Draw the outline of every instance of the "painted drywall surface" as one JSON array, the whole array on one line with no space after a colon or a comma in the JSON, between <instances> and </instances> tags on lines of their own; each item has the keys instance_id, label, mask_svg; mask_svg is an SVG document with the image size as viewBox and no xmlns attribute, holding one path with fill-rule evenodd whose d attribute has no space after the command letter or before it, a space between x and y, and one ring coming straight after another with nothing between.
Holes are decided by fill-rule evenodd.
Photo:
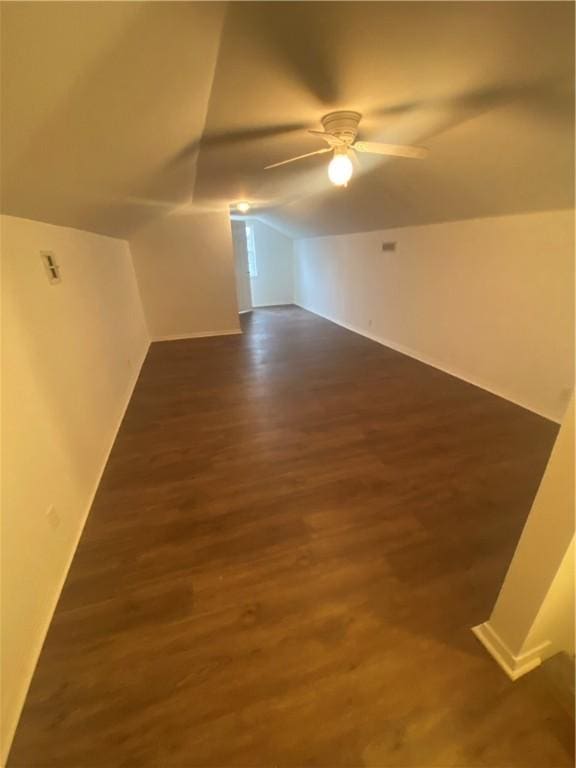
<instances>
[{"instance_id":1,"label":"painted drywall surface","mask_svg":"<svg viewBox=\"0 0 576 768\"><path fill-rule=\"evenodd\" d=\"M295 241L295 301L302 306L368 335L560 422L573 387L574 313L574 214L570 211L555 211ZM396 242L395 252L382 252L382 242Z\"/></svg>"},{"instance_id":2,"label":"painted drywall surface","mask_svg":"<svg viewBox=\"0 0 576 768\"><path fill-rule=\"evenodd\" d=\"M573 656L575 651L575 549L574 536L559 567L522 648L528 650L539 647L546 642L550 643L552 652L563 651Z\"/></svg>"},{"instance_id":3,"label":"painted drywall surface","mask_svg":"<svg viewBox=\"0 0 576 768\"><path fill-rule=\"evenodd\" d=\"M572 401L563 422L538 491L490 619L489 624L514 655L520 655L541 642L556 642L560 647L550 650L561 650L566 643L562 615L573 611L573 592L566 588L570 558L569 552L574 536L574 486L575 464L574 439L574 399Z\"/></svg>"},{"instance_id":4,"label":"painted drywall surface","mask_svg":"<svg viewBox=\"0 0 576 768\"><path fill-rule=\"evenodd\" d=\"M293 241L277 230L255 219L253 223L258 276L252 279L252 296L253 306L266 306L292 304L294 299L293 272Z\"/></svg>"},{"instance_id":5,"label":"painted drywall surface","mask_svg":"<svg viewBox=\"0 0 576 768\"><path fill-rule=\"evenodd\" d=\"M148 346L148 337L127 242L24 219L3 216L0 220L2 253L2 442L2 752L5 756L40 648L95 491ZM50 285L39 253L51 249L61 269L61 283Z\"/></svg>"},{"instance_id":6,"label":"painted drywall surface","mask_svg":"<svg viewBox=\"0 0 576 768\"><path fill-rule=\"evenodd\" d=\"M238 312L230 219L228 211L206 212L182 212L176 209L172 214L156 220L136 234L129 242L148 326L152 339L176 338L204 334L233 332L239 330Z\"/></svg>"},{"instance_id":7,"label":"painted drywall surface","mask_svg":"<svg viewBox=\"0 0 576 768\"><path fill-rule=\"evenodd\" d=\"M196 178L196 153L189 148L202 136L227 6L226 2L97 2L91 3L1 3L0 7L2 41L0 46L2 106L0 121L2 148L2 212L124 238L158 216L165 206L176 205L188 198ZM33 52L33 59L21 52Z\"/></svg>"}]
</instances>

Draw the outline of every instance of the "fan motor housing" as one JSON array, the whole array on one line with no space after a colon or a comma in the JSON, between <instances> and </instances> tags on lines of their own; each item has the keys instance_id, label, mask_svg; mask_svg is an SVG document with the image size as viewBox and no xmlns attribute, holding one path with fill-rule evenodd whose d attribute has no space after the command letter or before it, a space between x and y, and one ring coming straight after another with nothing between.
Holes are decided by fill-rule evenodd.
<instances>
[{"instance_id":1,"label":"fan motor housing","mask_svg":"<svg viewBox=\"0 0 576 768\"><path fill-rule=\"evenodd\" d=\"M326 132L333 135L349 144L353 143L357 135L359 122L361 118L361 114L353 111L337 111L325 115L322 119L322 124Z\"/></svg>"}]
</instances>

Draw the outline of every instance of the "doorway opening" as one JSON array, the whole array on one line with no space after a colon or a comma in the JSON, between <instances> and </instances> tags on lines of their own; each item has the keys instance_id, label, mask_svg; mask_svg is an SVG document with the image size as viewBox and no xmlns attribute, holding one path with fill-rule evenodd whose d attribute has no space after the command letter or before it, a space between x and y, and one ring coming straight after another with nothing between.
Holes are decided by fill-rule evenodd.
<instances>
[{"instance_id":1,"label":"doorway opening","mask_svg":"<svg viewBox=\"0 0 576 768\"><path fill-rule=\"evenodd\" d=\"M258 277L258 268L255 244L254 224L250 222L245 222L246 240L247 248L248 266L250 281L252 281Z\"/></svg>"},{"instance_id":2,"label":"doorway opening","mask_svg":"<svg viewBox=\"0 0 576 768\"><path fill-rule=\"evenodd\" d=\"M237 289L240 312L247 311L253 308L292 305L294 301L294 255L292 239L279 231L269 224L254 218L232 220L234 243Z\"/></svg>"},{"instance_id":3,"label":"doorway opening","mask_svg":"<svg viewBox=\"0 0 576 768\"><path fill-rule=\"evenodd\" d=\"M235 269L238 310L240 314L251 311L253 306L252 299L251 281L247 225L245 221L232 219L232 233ZM253 248L253 232L252 234L252 250ZM255 264L255 254L253 258Z\"/></svg>"}]
</instances>

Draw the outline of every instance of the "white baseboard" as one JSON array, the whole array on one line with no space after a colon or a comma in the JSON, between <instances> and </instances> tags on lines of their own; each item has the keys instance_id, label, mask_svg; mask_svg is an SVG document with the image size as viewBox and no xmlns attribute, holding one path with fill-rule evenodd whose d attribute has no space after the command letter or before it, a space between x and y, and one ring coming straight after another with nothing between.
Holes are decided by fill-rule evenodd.
<instances>
[{"instance_id":1,"label":"white baseboard","mask_svg":"<svg viewBox=\"0 0 576 768\"><path fill-rule=\"evenodd\" d=\"M16 698L13 709L14 716L7 722L3 723L2 754L0 758L0 767L5 765L28 692L44 643L71 566L105 469L129 404L150 346L150 340L148 340L139 363L134 367L132 376L126 389L125 400L100 468L93 488L84 511L60 580L48 611L46 621L38 635L37 643L30 656L31 662L26 674L23 678L21 689Z\"/></svg>"},{"instance_id":2,"label":"white baseboard","mask_svg":"<svg viewBox=\"0 0 576 768\"><path fill-rule=\"evenodd\" d=\"M211 337L233 335L242 334L242 329L229 329L231 330L215 331L207 331L188 334L180 334L161 336L156 336L152 338L152 342L158 342L182 340Z\"/></svg>"},{"instance_id":3,"label":"white baseboard","mask_svg":"<svg viewBox=\"0 0 576 768\"><path fill-rule=\"evenodd\" d=\"M510 679L514 681L536 668L552 653L551 642L546 642L520 655L514 655L487 621L471 629L473 633Z\"/></svg>"},{"instance_id":4,"label":"white baseboard","mask_svg":"<svg viewBox=\"0 0 576 768\"><path fill-rule=\"evenodd\" d=\"M479 388L532 412L557 424L561 424L561 418L534 406L533 404L522 401L506 392L500 390L493 385L467 375L453 368L448 367L429 357L422 354L411 348L369 332L333 317L319 312L303 305L295 304L299 307L316 315L400 353L410 357Z\"/></svg>"}]
</instances>

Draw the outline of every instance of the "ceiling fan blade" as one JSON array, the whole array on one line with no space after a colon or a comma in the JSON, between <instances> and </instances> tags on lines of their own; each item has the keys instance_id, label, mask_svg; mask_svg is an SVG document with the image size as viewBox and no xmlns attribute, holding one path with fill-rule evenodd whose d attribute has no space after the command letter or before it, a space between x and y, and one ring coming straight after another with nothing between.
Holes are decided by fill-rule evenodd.
<instances>
[{"instance_id":1,"label":"ceiling fan blade","mask_svg":"<svg viewBox=\"0 0 576 768\"><path fill-rule=\"evenodd\" d=\"M340 139L336 136L325 131L322 131L310 129L307 132L313 135L321 137L324 140L332 147L341 146L345 146L346 142Z\"/></svg>"},{"instance_id":2,"label":"ceiling fan blade","mask_svg":"<svg viewBox=\"0 0 576 768\"><path fill-rule=\"evenodd\" d=\"M269 169L277 167L291 163L301 159L315 155L321 154L332 151L332 147L327 147L315 151L298 156L276 163L265 166L264 170L265 169Z\"/></svg>"},{"instance_id":3,"label":"ceiling fan blade","mask_svg":"<svg viewBox=\"0 0 576 768\"><path fill-rule=\"evenodd\" d=\"M352 145L352 148L359 152L400 157L422 159L428 155L428 150L422 147L389 144L377 142L366 142L360 141Z\"/></svg>"}]
</instances>

